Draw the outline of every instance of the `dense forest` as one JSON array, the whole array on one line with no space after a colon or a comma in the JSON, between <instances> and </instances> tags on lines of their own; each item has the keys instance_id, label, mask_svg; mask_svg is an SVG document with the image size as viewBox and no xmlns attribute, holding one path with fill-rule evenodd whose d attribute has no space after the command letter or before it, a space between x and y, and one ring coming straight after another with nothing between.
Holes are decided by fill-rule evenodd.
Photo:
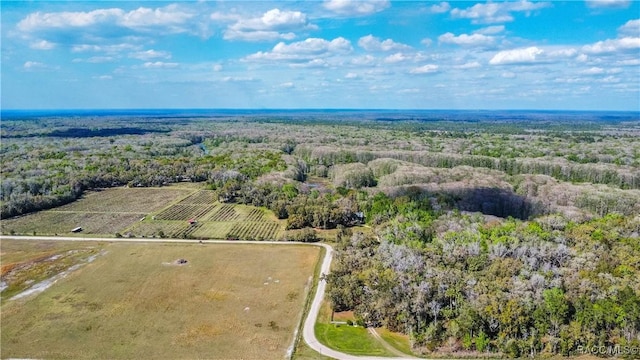
<instances>
[{"instance_id":1,"label":"dense forest","mask_svg":"<svg viewBox=\"0 0 640 360\"><path fill-rule=\"evenodd\" d=\"M363 326L383 326L410 336L414 352L434 352L476 356L486 352L514 357L554 354L579 355L579 349L591 346L640 347L640 119L637 113L432 113L372 112L306 112L188 115L23 115L3 116L0 150L2 181L0 188L1 215L4 219L65 204L81 197L87 190L121 186L137 187L164 186L179 182L199 182L216 191L219 201L249 204L270 209L292 229L305 229L291 240L317 241L316 229L336 229L334 270L328 277L330 303L336 311L352 310Z\"/></svg>"}]
</instances>

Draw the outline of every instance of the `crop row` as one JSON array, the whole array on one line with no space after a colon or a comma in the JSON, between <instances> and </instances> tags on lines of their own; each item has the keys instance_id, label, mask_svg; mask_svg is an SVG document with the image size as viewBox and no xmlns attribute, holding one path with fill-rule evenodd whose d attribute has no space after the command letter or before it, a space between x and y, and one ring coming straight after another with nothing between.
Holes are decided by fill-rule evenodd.
<instances>
[{"instance_id":1,"label":"crop row","mask_svg":"<svg viewBox=\"0 0 640 360\"><path fill-rule=\"evenodd\" d=\"M186 205L176 204L163 211L154 217L159 220L182 220L197 219L201 217L214 209L215 205L204 206L200 205Z\"/></svg>"},{"instance_id":2,"label":"crop row","mask_svg":"<svg viewBox=\"0 0 640 360\"><path fill-rule=\"evenodd\" d=\"M236 223L226 237L233 239L254 240L271 240L275 239L280 228L280 224L273 222L243 222L241 223Z\"/></svg>"},{"instance_id":3,"label":"crop row","mask_svg":"<svg viewBox=\"0 0 640 360\"><path fill-rule=\"evenodd\" d=\"M171 234L171 237L180 238L187 238L189 237L201 227L201 223L197 223L185 227L183 228L179 231Z\"/></svg>"},{"instance_id":4,"label":"crop row","mask_svg":"<svg viewBox=\"0 0 640 360\"><path fill-rule=\"evenodd\" d=\"M191 225L183 221L146 221L134 224L128 231L121 233L126 236L130 235L134 237L158 237L177 238L188 237L200 227L200 223Z\"/></svg>"},{"instance_id":5,"label":"crop row","mask_svg":"<svg viewBox=\"0 0 640 360\"><path fill-rule=\"evenodd\" d=\"M42 211L27 216L4 220L2 223L2 232L9 235L12 232L16 234L40 235L49 234L69 234L73 228L82 227L82 233L89 234L113 234L122 230L128 226L137 222L143 214L94 213L46 211Z\"/></svg>"},{"instance_id":6,"label":"crop row","mask_svg":"<svg viewBox=\"0 0 640 360\"><path fill-rule=\"evenodd\" d=\"M216 202L215 192L210 190L201 190L190 195L186 198L180 201L178 205L210 205Z\"/></svg>"},{"instance_id":7,"label":"crop row","mask_svg":"<svg viewBox=\"0 0 640 360\"><path fill-rule=\"evenodd\" d=\"M147 213L159 210L168 203L187 194L187 190L176 189L142 188L113 188L99 191L89 192L80 199L71 203L55 209L63 211L94 212L108 212L112 213L127 212Z\"/></svg>"},{"instance_id":8,"label":"crop row","mask_svg":"<svg viewBox=\"0 0 640 360\"><path fill-rule=\"evenodd\" d=\"M210 216L208 220L213 221L229 221L240 220L241 216L235 209L233 205L224 205L218 209L215 213Z\"/></svg>"},{"instance_id":9,"label":"crop row","mask_svg":"<svg viewBox=\"0 0 640 360\"><path fill-rule=\"evenodd\" d=\"M264 217L264 211L260 209L252 209L245 219L248 221L262 221Z\"/></svg>"}]
</instances>

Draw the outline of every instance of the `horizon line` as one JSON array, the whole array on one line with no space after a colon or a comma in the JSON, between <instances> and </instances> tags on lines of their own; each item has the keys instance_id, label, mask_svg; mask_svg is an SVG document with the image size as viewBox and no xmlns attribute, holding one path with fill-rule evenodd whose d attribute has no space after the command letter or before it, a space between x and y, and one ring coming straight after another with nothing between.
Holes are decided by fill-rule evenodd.
<instances>
[{"instance_id":1,"label":"horizon line","mask_svg":"<svg viewBox=\"0 0 640 360\"><path fill-rule=\"evenodd\" d=\"M437 112L448 111L471 112L519 111L526 112L628 112L630 113L635 112L640 114L640 109L629 110L627 109L542 109L528 108L497 108L493 109L489 108L465 109L445 108L226 108L222 107L216 108L195 107L191 108L189 107L147 108L143 107L137 108L126 108L36 108L32 109L28 108L6 108L0 109L0 112L65 112L112 111L130 111L134 112L149 111L254 111L323 111L387 111L391 112L414 111L423 112L432 111Z\"/></svg>"}]
</instances>

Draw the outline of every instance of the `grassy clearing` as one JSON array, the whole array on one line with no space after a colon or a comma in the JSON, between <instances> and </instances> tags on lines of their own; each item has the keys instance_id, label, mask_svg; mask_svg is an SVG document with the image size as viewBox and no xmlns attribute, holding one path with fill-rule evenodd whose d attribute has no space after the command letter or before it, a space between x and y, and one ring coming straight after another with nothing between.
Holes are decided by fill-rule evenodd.
<instances>
[{"instance_id":1,"label":"grassy clearing","mask_svg":"<svg viewBox=\"0 0 640 360\"><path fill-rule=\"evenodd\" d=\"M79 200L55 209L59 211L90 212L103 212L120 213L124 212L141 213L150 213L161 209L171 202L186 196L194 191L193 190L174 188L112 188L99 191L89 192Z\"/></svg>"},{"instance_id":2,"label":"grassy clearing","mask_svg":"<svg viewBox=\"0 0 640 360\"><path fill-rule=\"evenodd\" d=\"M71 235L71 230L81 225L84 234L101 234L112 235L123 228L131 225L140 220L145 215L140 213L104 213L82 212L43 211L31 214L12 219L2 220L2 232L6 234L14 233L20 235Z\"/></svg>"},{"instance_id":3,"label":"grassy clearing","mask_svg":"<svg viewBox=\"0 0 640 360\"><path fill-rule=\"evenodd\" d=\"M113 243L105 246L106 254L69 275L42 294L23 300L4 302L2 309L1 357L36 358L150 358L166 359L185 358L241 358L282 359L291 343L296 322L302 309L305 286L319 258L320 249L314 247L234 244L227 245L161 244L154 245ZM187 265L175 265L174 261L180 258L188 259Z\"/></svg>"},{"instance_id":4,"label":"grassy clearing","mask_svg":"<svg viewBox=\"0 0 640 360\"><path fill-rule=\"evenodd\" d=\"M326 357L320 354L314 350L309 347L302 339L299 343L295 353L292 359L301 360L328 360L333 358Z\"/></svg>"},{"instance_id":5,"label":"grassy clearing","mask_svg":"<svg viewBox=\"0 0 640 360\"><path fill-rule=\"evenodd\" d=\"M330 348L346 353L354 355L395 356L387 350L363 327L356 327L343 324L331 324L330 319L331 311L326 301L322 306L318 320L315 326L315 334L319 341Z\"/></svg>"},{"instance_id":6,"label":"grassy clearing","mask_svg":"<svg viewBox=\"0 0 640 360\"><path fill-rule=\"evenodd\" d=\"M382 339L394 348L404 353L409 355L413 355L411 348L410 341L408 336L400 333L393 332L385 328L377 328L376 330Z\"/></svg>"}]
</instances>

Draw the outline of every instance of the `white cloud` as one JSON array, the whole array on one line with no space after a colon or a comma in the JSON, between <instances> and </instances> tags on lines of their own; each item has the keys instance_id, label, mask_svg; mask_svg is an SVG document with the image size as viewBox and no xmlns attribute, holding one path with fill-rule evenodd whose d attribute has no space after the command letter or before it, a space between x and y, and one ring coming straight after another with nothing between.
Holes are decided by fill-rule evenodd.
<instances>
[{"instance_id":1,"label":"white cloud","mask_svg":"<svg viewBox=\"0 0 640 360\"><path fill-rule=\"evenodd\" d=\"M282 42L281 42L274 46L273 52L293 54L318 54L327 52L334 53L349 53L352 49L350 42L342 37L340 37L329 41L318 38L309 38L303 41L292 43L288 45Z\"/></svg>"},{"instance_id":2,"label":"white cloud","mask_svg":"<svg viewBox=\"0 0 640 360\"><path fill-rule=\"evenodd\" d=\"M618 32L623 35L640 37L640 19L636 19L634 20L630 20L622 26L618 28Z\"/></svg>"},{"instance_id":3,"label":"white cloud","mask_svg":"<svg viewBox=\"0 0 640 360\"><path fill-rule=\"evenodd\" d=\"M284 88L291 88L295 87L295 84L292 82L284 82L279 85L279 87Z\"/></svg>"},{"instance_id":4,"label":"white cloud","mask_svg":"<svg viewBox=\"0 0 640 360\"><path fill-rule=\"evenodd\" d=\"M494 55L492 59L488 62L492 65L519 64L534 63L539 56L545 52L536 46L532 47L517 49L501 51Z\"/></svg>"},{"instance_id":5,"label":"white cloud","mask_svg":"<svg viewBox=\"0 0 640 360\"><path fill-rule=\"evenodd\" d=\"M293 32L284 33L280 33L276 31L239 31L227 29L224 34L224 40L235 40L255 42L256 41L262 41L285 40L293 40L296 36Z\"/></svg>"},{"instance_id":6,"label":"white cloud","mask_svg":"<svg viewBox=\"0 0 640 360\"><path fill-rule=\"evenodd\" d=\"M141 28L183 24L195 16L194 14L182 11L179 8L175 3L162 8L153 9L141 7L135 10L123 14L118 21L119 25L130 28ZM172 28L177 32L181 32L182 30L178 28Z\"/></svg>"},{"instance_id":7,"label":"white cloud","mask_svg":"<svg viewBox=\"0 0 640 360\"><path fill-rule=\"evenodd\" d=\"M110 80L114 78L110 75L102 75L100 76L95 76L91 77L94 79L101 80Z\"/></svg>"},{"instance_id":8,"label":"white cloud","mask_svg":"<svg viewBox=\"0 0 640 360\"><path fill-rule=\"evenodd\" d=\"M591 54L611 54L631 50L640 49L640 37L625 37L623 38L613 39L609 39L602 41L597 42L591 45L587 45L583 46L582 50L586 53Z\"/></svg>"},{"instance_id":9,"label":"white cloud","mask_svg":"<svg viewBox=\"0 0 640 360\"><path fill-rule=\"evenodd\" d=\"M50 50L54 48L55 48L55 44L51 42L45 40L41 40L33 43L30 45L30 48L38 50Z\"/></svg>"},{"instance_id":10,"label":"white cloud","mask_svg":"<svg viewBox=\"0 0 640 360\"><path fill-rule=\"evenodd\" d=\"M155 9L143 7L129 11L118 8L98 9L90 11L38 12L29 14L17 23L17 29L22 32L30 34L40 34L40 38L55 36L68 38L91 39L93 43L113 36L104 36L105 33L123 36L126 34L116 29L125 29L135 32L173 33L198 32L200 24L193 20L196 14L185 11L178 4L172 4L164 7Z\"/></svg>"},{"instance_id":11,"label":"white cloud","mask_svg":"<svg viewBox=\"0 0 640 360\"><path fill-rule=\"evenodd\" d=\"M547 51L545 51L545 56L552 59L557 58L569 58L574 56L577 54L577 50L573 48L558 48L554 49L552 48Z\"/></svg>"},{"instance_id":12,"label":"white cloud","mask_svg":"<svg viewBox=\"0 0 640 360\"><path fill-rule=\"evenodd\" d=\"M260 18L256 18L239 21L231 27L238 30L290 30L309 27L309 23L307 17L304 13L297 11L281 11L277 8L265 12Z\"/></svg>"},{"instance_id":13,"label":"white cloud","mask_svg":"<svg viewBox=\"0 0 640 360\"><path fill-rule=\"evenodd\" d=\"M511 13L516 12L524 12L528 15L533 11L542 9L551 5L547 2L538 2L534 3L526 0L522 0L517 2L483 3L475 4L474 6L464 9L454 8L456 9L451 10L451 15L455 18L463 18L472 19L472 23L497 23L514 21L514 19Z\"/></svg>"},{"instance_id":14,"label":"white cloud","mask_svg":"<svg viewBox=\"0 0 640 360\"><path fill-rule=\"evenodd\" d=\"M444 13L450 10L450 4L447 2L441 2L441 3L433 5L429 8L430 12L433 13Z\"/></svg>"},{"instance_id":15,"label":"white cloud","mask_svg":"<svg viewBox=\"0 0 640 360\"><path fill-rule=\"evenodd\" d=\"M589 57L585 54L581 54L576 57L576 61L583 63L589 61Z\"/></svg>"},{"instance_id":16,"label":"white cloud","mask_svg":"<svg viewBox=\"0 0 640 360\"><path fill-rule=\"evenodd\" d=\"M438 41L441 43L445 43L454 44L462 46L490 46L494 44L495 40L493 37L480 34L473 34L471 35L463 34L456 36L452 33L449 32L439 36Z\"/></svg>"},{"instance_id":17,"label":"white cloud","mask_svg":"<svg viewBox=\"0 0 640 360\"><path fill-rule=\"evenodd\" d=\"M417 88L405 88L407 89L402 89L398 90L398 93L403 94L411 94L420 93L421 91L421 89Z\"/></svg>"},{"instance_id":18,"label":"white cloud","mask_svg":"<svg viewBox=\"0 0 640 360\"><path fill-rule=\"evenodd\" d=\"M605 83L617 83L621 81L620 78L619 78L612 76L607 76L607 77L597 80L598 82Z\"/></svg>"},{"instance_id":19,"label":"white cloud","mask_svg":"<svg viewBox=\"0 0 640 360\"><path fill-rule=\"evenodd\" d=\"M354 65L361 66L370 65L374 64L376 59L374 56L368 54L363 56L353 58L350 62Z\"/></svg>"},{"instance_id":20,"label":"white cloud","mask_svg":"<svg viewBox=\"0 0 640 360\"><path fill-rule=\"evenodd\" d=\"M392 55L390 55L384 58L384 62L387 63L396 63L406 61L411 59L411 58L402 53L396 53Z\"/></svg>"},{"instance_id":21,"label":"white cloud","mask_svg":"<svg viewBox=\"0 0 640 360\"><path fill-rule=\"evenodd\" d=\"M280 61L303 62L329 56L340 54L346 54L352 51L352 47L350 42L342 37L339 37L330 41L318 38L309 38L305 40L288 44L281 42L274 46L271 52L260 52L247 56L244 60L251 61Z\"/></svg>"},{"instance_id":22,"label":"white cloud","mask_svg":"<svg viewBox=\"0 0 640 360\"><path fill-rule=\"evenodd\" d=\"M46 65L40 62L32 61L28 61L24 63L23 68L28 69L41 68L46 67Z\"/></svg>"},{"instance_id":23,"label":"white cloud","mask_svg":"<svg viewBox=\"0 0 640 360\"><path fill-rule=\"evenodd\" d=\"M74 52L97 52L114 53L118 53L124 51L133 50L137 50L141 47L133 44L124 43L122 44L102 45L84 44L80 44L72 46L71 51Z\"/></svg>"},{"instance_id":24,"label":"white cloud","mask_svg":"<svg viewBox=\"0 0 640 360\"><path fill-rule=\"evenodd\" d=\"M170 59L172 55L168 52L164 51L158 51L151 49L146 51L141 51L133 53L130 54L129 57L141 60L146 61L154 59Z\"/></svg>"},{"instance_id":25,"label":"white cloud","mask_svg":"<svg viewBox=\"0 0 640 360\"><path fill-rule=\"evenodd\" d=\"M224 13L216 11L217 12L213 12L210 16L210 19L216 21L229 22L238 21L242 19L243 18L240 14L234 13Z\"/></svg>"},{"instance_id":26,"label":"white cloud","mask_svg":"<svg viewBox=\"0 0 640 360\"><path fill-rule=\"evenodd\" d=\"M38 12L30 14L24 19L19 22L17 26L20 31L31 32L43 29L58 28L78 28L87 27L99 24L112 23L123 27L134 28L182 24L193 17L195 15L178 10L178 6L174 4L166 7L153 9L141 7L135 10L127 12L119 8L99 9L87 12L67 12L45 13Z\"/></svg>"},{"instance_id":27,"label":"white cloud","mask_svg":"<svg viewBox=\"0 0 640 360\"><path fill-rule=\"evenodd\" d=\"M110 9L101 9L88 12L72 12L42 13L40 12L32 13L18 23L17 28L22 31L29 32L36 31L41 29L56 28L85 27L97 24L116 20L124 14L123 10L115 8Z\"/></svg>"},{"instance_id":28,"label":"white cloud","mask_svg":"<svg viewBox=\"0 0 640 360\"><path fill-rule=\"evenodd\" d=\"M586 75L598 75L606 73L604 72L606 71L602 68L596 67L592 67L592 68L581 71L580 73Z\"/></svg>"},{"instance_id":29,"label":"white cloud","mask_svg":"<svg viewBox=\"0 0 640 360\"><path fill-rule=\"evenodd\" d=\"M310 69L314 68L318 69L321 68L325 68L329 66L329 63L323 59L313 59L309 60L304 60L303 62L299 62L291 64L290 66L294 68L303 68Z\"/></svg>"},{"instance_id":30,"label":"white cloud","mask_svg":"<svg viewBox=\"0 0 640 360\"><path fill-rule=\"evenodd\" d=\"M588 7L593 8L627 8L630 4L631 0L586 0Z\"/></svg>"},{"instance_id":31,"label":"white cloud","mask_svg":"<svg viewBox=\"0 0 640 360\"><path fill-rule=\"evenodd\" d=\"M238 77L229 76L222 78L221 81L226 82L253 82L257 80L252 77Z\"/></svg>"},{"instance_id":32,"label":"white cloud","mask_svg":"<svg viewBox=\"0 0 640 360\"><path fill-rule=\"evenodd\" d=\"M517 77L517 75L515 73L511 72L503 72L501 75L502 78L511 79L513 79Z\"/></svg>"},{"instance_id":33,"label":"white cloud","mask_svg":"<svg viewBox=\"0 0 640 360\"><path fill-rule=\"evenodd\" d=\"M223 68L224 67L220 64L215 64L212 66L212 70L215 72L218 72L222 70Z\"/></svg>"},{"instance_id":34,"label":"white cloud","mask_svg":"<svg viewBox=\"0 0 640 360\"><path fill-rule=\"evenodd\" d=\"M342 16L360 16L369 15L384 10L390 6L390 1L384 0L326 0L323 5L326 9Z\"/></svg>"},{"instance_id":35,"label":"white cloud","mask_svg":"<svg viewBox=\"0 0 640 360\"><path fill-rule=\"evenodd\" d=\"M142 65L146 68L159 69L164 69L175 68L179 66L179 64L174 62L164 62L158 61L156 62L146 62Z\"/></svg>"},{"instance_id":36,"label":"white cloud","mask_svg":"<svg viewBox=\"0 0 640 360\"><path fill-rule=\"evenodd\" d=\"M423 66L411 69L410 72L412 74L428 74L438 72L439 66L434 64L428 64Z\"/></svg>"},{"instance_id":37,"label":"white cloud","mask_svg":"<svg viewBox=\"0 0 640 360\"><path fill-rule=\"evenodd\" d=\"M492 35L500 33L504 31L506 26L502 25L493 25L495 26L490 26L474 31L475 34Z\"/></svg>"},{"instance_id":38,"label":"white cloud","mask_svg":"<svg viewBox=\"0 0 640 360\"><path fill-rule=\"evenodd\" d=\"M481 67L481 65L479 62L475 61L471 62L468 62L464 64L455 66L453 66L457 69L471 69Z\"/></svg>"},{"instance_id":39,"label":"white cloud","mask_svg":"<svg viewBox=\"0 0 640 360\"><path fill-rule=\"evenodd\" d=\"M640 59L629 59L627 60L621 60L616 62L616 65L625 66L640 66Z\"/></svg>"},{"instance_id":40,"label":"white cloud","mask_svg":"<svg viewBox=\"0 0 640 360\"><path fill-rule=\"evenodd\" d=\"M390 51L407 50L412 48L405 44L395 42L391 39L387 39L383 41L376 37L375 38L372 34L359 38L358 45L367 51L373 52L380 51Z\"/></svg>"},{"instance_id":41,"label":"white cloud","mask_svg":"<svg viewBox=\"0 0 640 360\"><path fill-rule=\"evenodd\" d=\"M599 67L591 67L591 68L580 71L580 74L585 75L593 75L614 74L618 74L622 72L622 69L618 68L614 68L606 69Z\"/></svg>"},{"instance_id":42,"label":"white cloud","mask_svg":"<svg viewBox=\"0 0 640 360\"><path fill-rule=\"evenodd\" d=\"M421 44L426 45L424 46L429 47L431 45L433 41L431 39L427 38L421 40Z\"/></svg>"},{"instance_id":43,"label":"white cloud","mask_svg":"<svg viewBox=\"0 0 640 360\"><path fill-rule=\"evenodd\" d=\"M258 41L282 39L289 40L295 38L295 34L291 31L310 30L316 30L317 26L310 24L306 14L298 11L285 11L275 8L266 12L259 17L245 19L238 16L228 16L237 21L228 27L224 34L224 38L230 40ZM210 18L225 18L215 12Z\"/></svg>"},{"instance_id":44,"label":"white cloud","mask_svg":"<svg viewBox=\"0 0 640 360\"><path fill-rule=\"evenodd\" d=\"M345 75L346 80L347 79L353 79L358 78L358 74L351 72L350 72Z\"/></svg>"},{"instance_id":45,"label":"white cloud","mask_svg":"<svg viewBox=\"0 0 640 360\"><path fill-rule=\"evenodd\" d=\"M116 60L116 58L111 56L94 56L84 60L88 63L105 63L112 62Z\"/></svg>"},{"instance_id":46,"label":"white cloud","mask_svg":"<svg viewBox=\"0 0 640 360\"><path fill-rule=\"evenodd\" d=\"M58 67L51 66L41 62L33 61L26 61L23 65L23 69L27 71L46 70L54 70L58 68Z\"/></svg>"}]
</instances>

